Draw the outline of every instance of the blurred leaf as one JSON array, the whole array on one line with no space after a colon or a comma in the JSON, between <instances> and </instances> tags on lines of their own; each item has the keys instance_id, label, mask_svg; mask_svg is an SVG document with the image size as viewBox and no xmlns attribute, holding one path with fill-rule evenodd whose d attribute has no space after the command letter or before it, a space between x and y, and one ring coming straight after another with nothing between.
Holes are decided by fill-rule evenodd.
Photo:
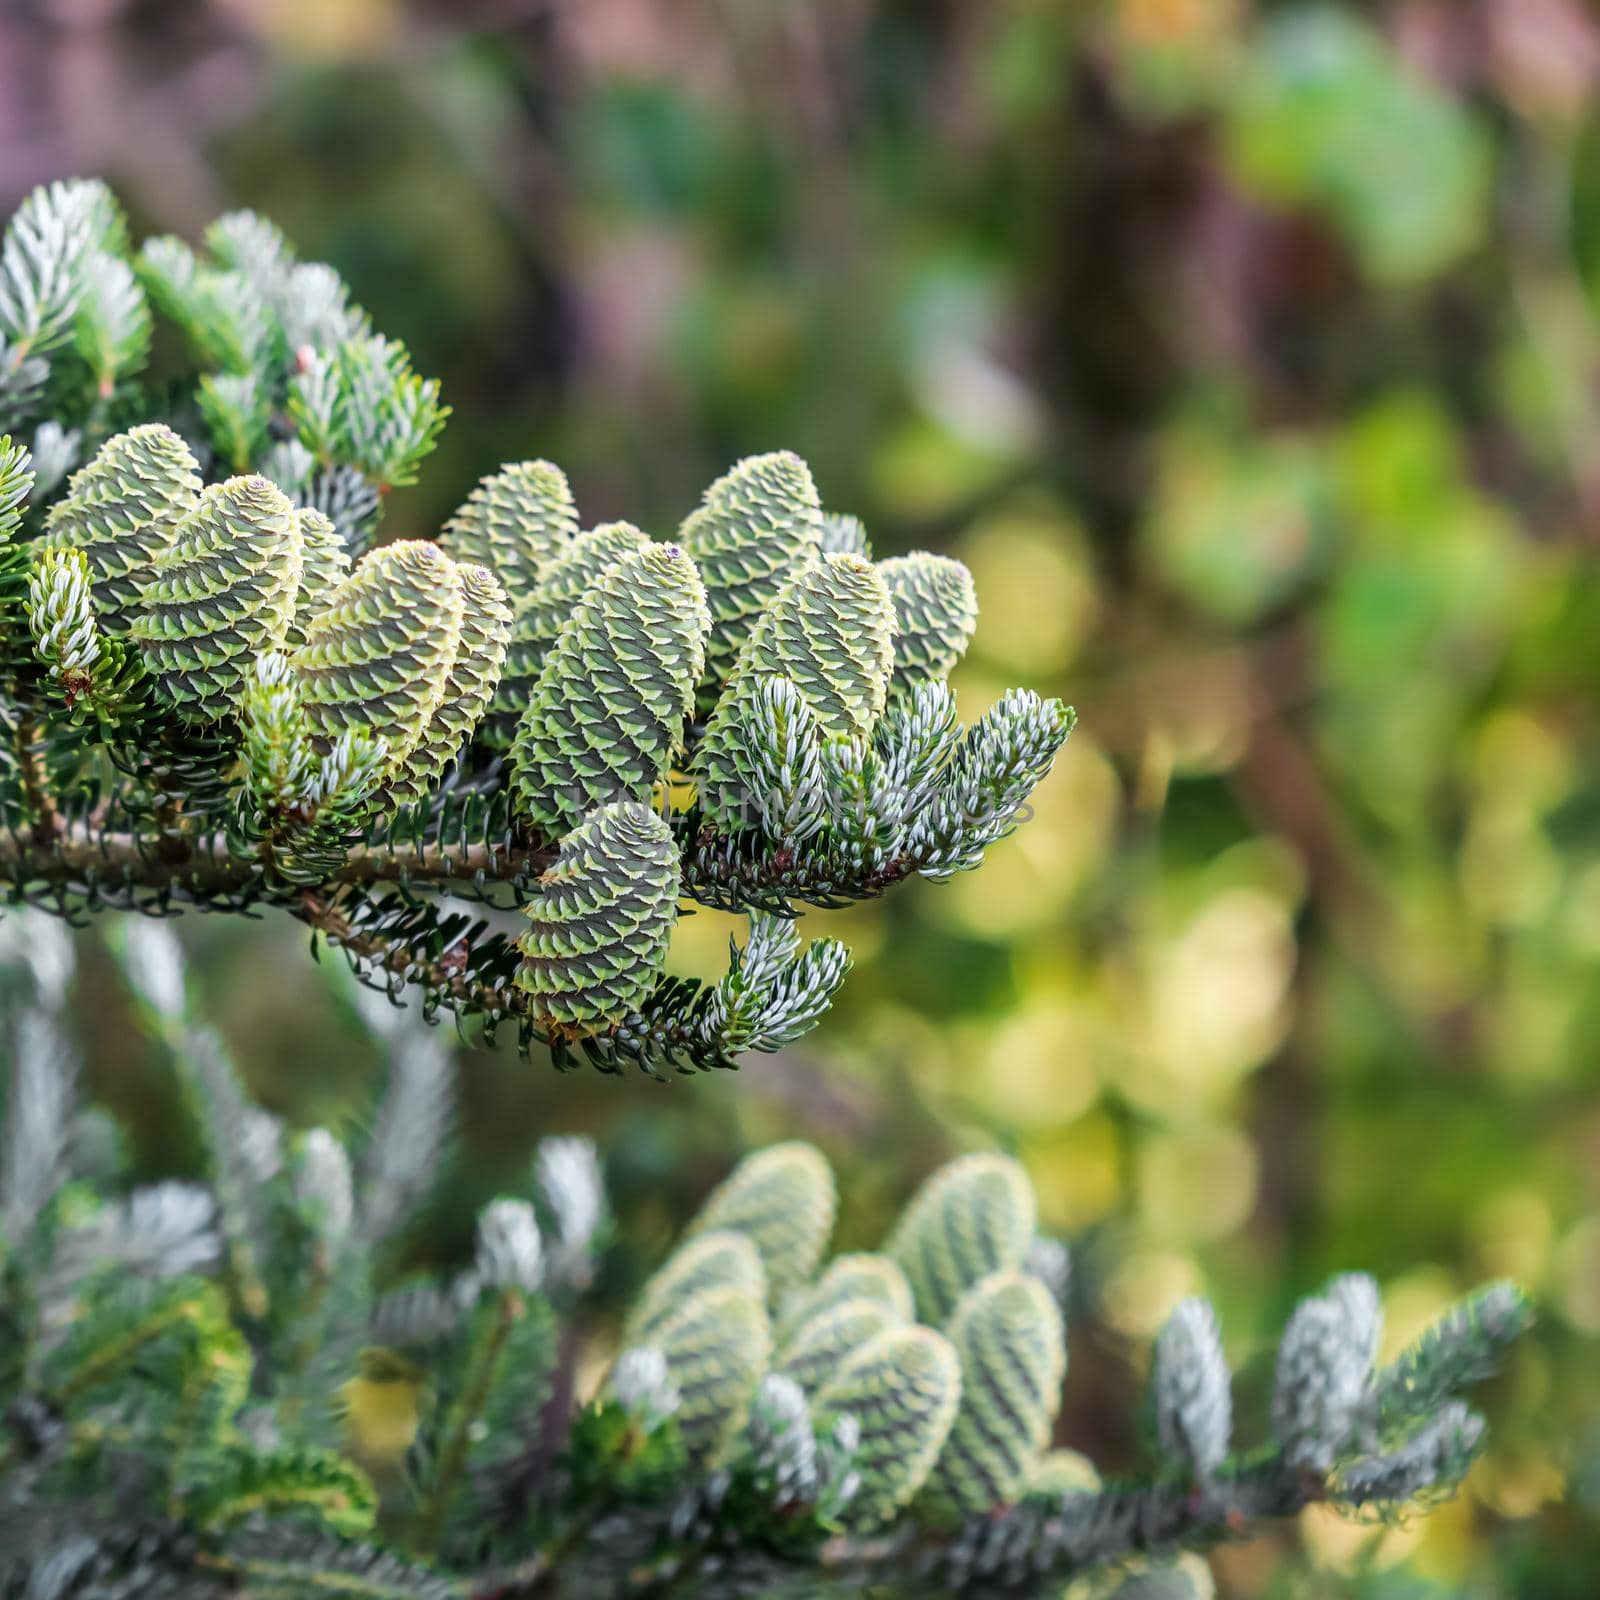
<instances>
[{"instance_id":1,"label":"blurred leaf","mask_svg":"<svg viewBox=\"0 0 1600 1600\"><path fill-rule=\"evenodd\" d=\"M1401 283L1428 278L1480 243L1485 228L1491 166L1485 134L1465 109L1395 57L1380 35L1345 10L1320 6L1292 9L1268 23L1248 63L1238 97L1227 105L1229 152L1238 179L1270 201L1315 207L1340 229L1367 270L1380 280Z\"/></svg>"},{"instance_id":2,"label":"blurred leaf","mask_svg":"<svg viewBox=\"0 0 1600 1600\"><path fill-rule=\"evenodd\" d=\"M1326 557L1331 540L1331 477L1323 453L1315 440L1284 437L1237 443L1195 426L1180 425L1168 431L1160 443L1154 496L1144 534L1157 572L1201 610L1230 623L1252 623L1295 593Z\"/></svg>"}]
</instances>

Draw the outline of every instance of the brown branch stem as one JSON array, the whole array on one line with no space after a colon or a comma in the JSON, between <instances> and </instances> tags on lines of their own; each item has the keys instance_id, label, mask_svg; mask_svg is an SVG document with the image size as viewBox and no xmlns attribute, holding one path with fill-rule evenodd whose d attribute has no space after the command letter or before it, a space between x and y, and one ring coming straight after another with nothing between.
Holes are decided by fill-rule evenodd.
<instances>
[{"instance_id":1,"label":"brown branch stem","mask_svg":"<svg viewBox=\"0 0 1600 1600\"><path fill-rule=\"evenodd\" d=\"M46 849L62 830L63 822L50 788L38 742L38 725L32 713L23 709L18 713L14 728L14 738L24 803L33 820L32 831L35 844Z\"/></svg>"},{"instance_id":2,"label":"brown branch stem","mask_svg":"<svg viewBox=\"0 0 1600 1600\"><path fill-rule=\"evenodd\" d=\"M1059 1587L1079 1574L1129 1557L1182 1549L1200 1549L1255 1535L1265 1523L1289 1517L1328 1497L1323 1479L1294 1469L1274 1450L1244 1464L1235 1476L1210 1483L1111 1484L1051 1503L1037 1500L991 1514L975 1545L971 1525L954 1537L924 1529L909 1542L903 1530L884 1535L837 1534L815 1552L813 1571L831 1585L853 1584L894 1594L1032 1594ZM536 1600L561 1590L565 1575L608 1553L587 1547L594 1523L585 1520L566 1538L515 1567L496 1573L469 1588L469 1600ZM685 1545L668 1539L662 1553L620 1576L614 1592L637 1600L672 1593L719 1540L716 1533ZM804 1558L792 1565L774 1554L765 1572L774 1591L805 1572ZM757 1564L745 1575L752 1578L764 1570Z\"/></svg>"},{"instance_id":3,"label":"brown branch stem","mask_svg":"<svg viewBox=\"0 0 1600 1600\"><path fill-rule=\"evenodd\" d=\"M0 831L0 877L17 883L46 882L68 886L118 882L153 891L176 891L198 895L260 897L292 904L297 890L277 889L263 882L258 862L232 854L223 838L186 836L187 848L183 853L160 849L157 837L145 841L130 833L102 832L80 821L67 822L49 803L50 827ZM424 844L416 847L356 845L327 878L329 887L372 887L396 881L447 892L452 884L469 885L478 877L508 883L540 873L555 857L550 847ZM31 809L40 810L24 763L24 785Z\"/></svg>"}]
</instances>

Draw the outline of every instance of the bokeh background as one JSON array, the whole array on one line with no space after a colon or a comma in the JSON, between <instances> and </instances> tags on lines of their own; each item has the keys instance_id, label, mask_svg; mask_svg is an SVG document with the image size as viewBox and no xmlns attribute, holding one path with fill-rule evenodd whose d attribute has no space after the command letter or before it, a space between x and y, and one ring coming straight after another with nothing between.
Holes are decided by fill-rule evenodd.
<instances>
[{"instance_id":1,"label":"bokeh background","mask_svg":"<svg viewBox=\"0 0 1600 1600\"><path fill-rule=\"evenodd\" d=\"M1372 1270L1388 1292L1392 1344L1478 1279L1513 1274L1539 1297L1541 1330L1489 1398L1494 1444L1463 1497L1416 1525L1378 1530L1317 1515L1214 1560L1225 1596L1592 1597L1600 1588L1600 109L1600 19L1579 0L1427 0L1341 5L1222 0L516 0L6 0L0 7L0 202L69 172L110 178L143 230L187 233L236 204L266 210L441 378L455 415L421 485L394 498L387 530L426 535L501 460L546 454L568 469L588 521L624 515L663 535L739 454L791 446L811 461L829 507L862 515L881 554L929 546L972 565L984 613L958 688L969 718L1012 682L1066 696L1083 720L1025 829L967 878L810 923L846 936L859 958L838 1010L804 1048L725 1077L668 1085L559 1074L510 1050L462 1050L462 1158L427 1249L458 1248L478 1200L522 1166L536 1131L586 1129L603 1140L625 1224L622 1275L643 1269L743 1147L788 1135L817 1139L842 1172L844 1243L870 1242L918 1178L959 1147L1012 1148L1031 1168L1047 1224L1078 1246L1065 1439L1114 1467L1143 1449L1135 1411L1150 1334L1183 1292L1218 1299L1247 1415L1260 1410L1274 1331L1294 1299L1339 1267ZM264 1102L305 1122L348 1115L378 1070L347 1000L287 922L198 925L183 925L207 1003ZM128 1115L147 1172L183 1167L168 1081L101 960L86 1017L96 1092ZM673 958L687 971L719 968L729 920L696 915Z\"/></svg>"}]
</instances>

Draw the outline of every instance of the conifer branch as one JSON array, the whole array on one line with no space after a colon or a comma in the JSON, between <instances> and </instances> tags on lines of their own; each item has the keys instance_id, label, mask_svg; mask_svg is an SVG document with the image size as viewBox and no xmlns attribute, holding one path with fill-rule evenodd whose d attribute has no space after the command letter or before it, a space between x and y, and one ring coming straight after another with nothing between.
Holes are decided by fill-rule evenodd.
<instances>
[{"instance_id":1,"label":"conifer branch","mask_svg":"<svg viewBox=\"0 0 1600 1600\"><path fill-rule=\"evenodd\" d=\"M945 681L971 640L978 602L964 566L924 552L876 563L860 525L826 513L808 466L788 451L750 458L714 482L668 543L619 522L585 530L565 475L548 461L515 462L489 474L433 540L373 540L389 494L414 480L449 410L400 344L375 330L331 268L300 261L277 228L245 211L217 219L199 249L166 237L132 252L124 218L101 184L42 188L26 201L0 243L0 413L31 430L41 456L0 440L0 694L12 704L12 758L0 776L0 895L70 916L101 909L243 911L276 904L308 924L396 998L415 987L429 1015L442 1008L611 1070L699 1071L790 1042L818 1022L849 962L823 941L761 988L683 985L663 971L678 900L776 919L879 895L907 877L968 870L1017 823L1073 727L1066 707L1015 691L964 731ZM194 430L181 437L137 378L150 349L153 310L176 325L191 353ZM530 917L521 940L463 920L450 904L468 899ZM108 393L134 425L105 437Z\"/></svg>"},{"instance_id":2,"label":"conifer branch","mask_svg":"<svg viewBox=\"0 0 1600 1600\"><path fill-rule=\"evenodd\" d=\"M437 1542L451 1498L456 1491L467 1462L472 1432L480 1423L497 1378L497 1370L524 1309L521 1292L508 1286L498 1294L488 1335L474 1351L474 1360L467 1389L455 1408L449 1432L442 1445L432 1484L418 1514L418 1541L423 1550L433 1547Z\"/></svg>"},{"instance_id":3,"label":"conifer branch","mask_svg":"<svg viewBox=\"0 0 1600 1600\"><path fill-rule=\"evenodd\" d=\"M597 1393L577 1400L549 1374L580 1329L570 1299L594 1274L601 1200L593 1154L566 1142L540 1152L529 1191L486 1207L470 1267L386 1292L368 1259L399 1235L433 1172L448 1114L448 1065L435 1040L380 1004L362 1011L394 1061L394 1082L366 1161L351 1160L325 1132L299 1141L242 1099L222 1060L185 1062L202 1036L176 943L159 923L142 923L120 951L142 1017L193 1084L185 1103L208 1155L205 1185L162 1185L119 1201L74 1182L62 1154L73 1085L59 1050L15 1081L0 1151L13 1308L0 1337L0 1441L0 1591L56 1600L93 1576L211 1600L244 1593L481 1599L781 1592L1052 1596L1079 1573L1140 1575L1318 1503L1385 1517L1451 1494L1481 1447L1485 1428L1461 1397L1499 1364L1530 1319L1520 1295L1498 1284L1453 1309L1390 1366L1374 1368L1379 1306L1370 1280L1345 1276L1300 1306L1281 1339L1269 1437L1241 1450L1231 1438L1230 1378L1210 1307L1184 1301L1158 1340L1152 1376L1155 1449L1140 1471L1103 1485L1084 1458L1047 1450L1068 1350L1054 1289L1036 1276L1036 1202L1020 1166L1000 1155L965 1156L928 1180L878 1251L823 1260L839 1203L821 1153L795 1142L756 1153L715 1191L627 1314L621 1353ZM728 1016L752 1017L796 958L791 925L758 921L723 993ZM34 967L35 1001L54 1020L66 987L48 942L24 939L11 956ZM529 1473L530 1429L565 1437L549 1471ZM312 1249L335 1251L322 1295L306 1294L304 1266ZM241 1274L229 1242L248 1236L254 1267Z\"/></svg>"}]
</instances>

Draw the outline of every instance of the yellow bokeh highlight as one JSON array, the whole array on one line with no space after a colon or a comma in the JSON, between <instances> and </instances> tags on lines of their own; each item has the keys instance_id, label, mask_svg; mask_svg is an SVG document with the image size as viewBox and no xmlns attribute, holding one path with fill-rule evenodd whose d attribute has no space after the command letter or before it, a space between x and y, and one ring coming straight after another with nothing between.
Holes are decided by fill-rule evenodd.
<instances>
[{"instance_id":1,"label":"yellow bokeh highlight","mask_svg":"<svg viewBox=\"0 0 1600 1600\"><path fill-rule=\"evenodd\" d=\"M1153 939L1143 953L1142 972L1113 974L1125 992L1115 996L1139 1046L1119 1087L1140 1105L1164 1116L1176 1108L1216 1103L1242 1076L1258 1067L1279 1047L1289 1023L1288 995L1296 956L1289 906L1280 895L1242 885L1213 896L1171 937Z\"/></svg>"},{"instance_id":2,"label":"yellow bokeh highlight","mask_svg":"<svg viewBox=\"0 0 1600 1600\"><path fill-rule=\"evenodd\" d=\"M1600 1336L1600 1213L1583 1218L1568 1231L1555 1252L1553 1263L1553 1297L1563 1317L1574 1329L1589 1335Z\"/></svg>"},{"instance_id":3,"label":"yellow bokeh highlight","mask_svg":"<svg viewBox=\"0 0 1600 1600\"><path fill-rule=\"evenodd\" d=\"M391 47L404 24L404 9L392 0L247 0L235 0L230 9L247 26L254 29L290 58L333 61L364 58Z\"/></svg>"},{"instance_id":4,"label":"yellow bokeh highlight","mask_svg":"<svg viewBox=\"0 0 1600 1600\"><path fill-rule=\"evenodd\" d=\"M709 982L715 982L727 970L730 938L742 947L748 936L748 919L744 916L697 906L680 914L669 946L667 970L674 975L697 977ZM862 904L842 912L804 909L797 925L803 944L822 937L837 937L848 945L856 962L869 962L881 948L887 929L880 907Z\"/></svg>"},{"instance_id":5,"label":"yellow bokeh highlight","mask_svg":"<svg viewBox=\"0 0 1600 1600\"><path fill-rule=\"evenodd\" d=\"M1120 1138L1114 1123L1103 1115L1091 1115L1064 1128L1046 1132L1024 1132L1019 1142L1019 1155L1028 1169L1038 1200L1041 1225L1050 1232L1073 1233L1093 1225L1119 1209L1123 1196Z\"/></svg>"},{"instance_id":6,"label":"yellow bokeh highlight","mask_svg":"<svg viewBox=\"0 0 1600 1600\"><path fill-rule=\"evenodd\" d=\"M1413 1561L1418 1574L1455 1587L1466 1577L1477 1554L1473 1533L1475 1482L1481 1472L1474 1470L1459 1496L1431 1509L1426 1517L1419 1519L1420 1538Z\"/></svg>"},{"instance_id":7,"label":"yellow bokeh highlight","mask_svg":"<svg viewBox=\"0 0 1600 1600\"><path fill-rule=\"evenodd\" d=\"M1087 1111L1099 1094L1099 1080L1093 1066L1093 1031L1084 1011L1062 999L1045 996L1004 1017L986 1031L973 1090L985 1104L1005 1106L1008 1118L1022 1127L1067 1122Z\"/></svg>"},{"instance_id":8,"label":"yellow bokeh highlight","mask_svg":"<svg viewBox=\"0 0 1600 1600\"><path fill-rule=\"evenodd\" d=\"M1507 1453L1498 1449L1475 1467L1471 1480L1474 1489L1495 1512L1504 1517L1520 1520L1536 1516L1544 1506L1561 1502L1567 1492L1567 1476L1551 1455L1541 1450Z\"/></svg>"},{"instance_id":9,"label":"yellow bokeh highlight","mask_svg":"<svg viewBox=\"0 0 1600 1600\"><path fill-rule=\"evenodd\" d=\"M1591 865L1582 870L1573 882L1565 909L1565 932L1577 955L1593 958L1600 955L1600 865Z\"/></svg>"},{"instance_id":10,"label":"yellow bokeh highlight","mask_svg":"<svg viewBox=\"0 0 1600 1600\"><path fill-rule=\"evenodd\" d=\"M1415 1523L1381 1528L1353 1519L1326 1505L1311 1505L1301 1512L1297 1523L1306 1550L1315 1566L1341 1573L1350 1573L1359 1569L1388 1570L1412 1555L1421 1539L1421 1527Z\"/></svg>"},{"instance_id":11,"label":"yellow bokeh highlight","mask_svg":"<svg viewBox=\"0 0 1600 1600\"><path fill-rule=\"evenodd\" d=\"M1137 1161L1138 1198L1144 1223L1152 1237L1182 1243L1210 1242L1229 1236L1246 1222L1255 1204L1259 1186L1259 1159L1249 1139L1235 1128L1217 1125L1192 1127L1147 1136L1139 1149Z\"/></svg>"},{"instance_id":12,"label":"yellow bokeh highlight","mask_svg":"<svg viewBox=\"0 0 1600 1600\"><path fill-rule=\"evenodd\" d=\"M957 551L972 571L983 605L971 650L979 660L1031 680L1058 674L1075 659L1096 618L1097 586L1081 527L1055 503L1043 497L1017 500L979 522Z\"/></svg>"},{"instance_id":13,"label":"yellow bokeh highlight","mask_svg":"<svg viewBox=\"0 0 1600 1600\"><path fill-rule=\"evenodd\" d=\"M1474 1557L1472 1504L1469 1495L1430 1508L1427 1517L1413 1517L1394 1525L1377 1525L1326 1506L1311 1506L1300 1514L1299 1525L1306 1549L1317 1566L1342 1574L1387 1570L1405 1562L1418 1574L1452 1586L1465 1576Z\"/></svg>"},{"instance_id":14,"label":"yellow bokeh highlight","mask_svg":"<svg viewBox=\"0 0 1600 1600\"><path fill-rule=\"evenodd\" d=\"M1475 1251L1476 1275L1483 1278L1512 1278L1524 1284L1534 1284L1542 1277L1552 1238L1553 1222L1548 1202L1532 1189L1518 1188L1499 1191L1474 1209L1467 1228Z\"/></svg>"},{"instance_id":15,"label":"yellow bokeh highlight","mask_svg":"<svg viewBox=\"0 0 1600 1600\"><path fill-rule=\"evenodd\" d=\"M1461 884L1471 906L1488 922L1503 926L1526 926L1544 919L1562 885L1565 866L1544 830L1540 813L1518 802L1480 804L1470 819L1462 849Z\"/></svg>"},{"instance_id":16,"label":"yellow bokeh highlight","mask_svg":"<svg viewBox=\"0 0 1600 1600\"><path fill-rule=\"evenodd\" d=\"M1140 1250L1130 1253L1113 1271L1105 1284L1102 1304L1108 1321L1117 1331L1140 1341L1152 1340L1178 1301L1199 1292L1200 1278L1192 1258L1174 1251Z\"/></svg>"},{"instance_id":17,"label":"yellow bokeh highlight","mask_svg":"<svg viewBox=\"0 0 1600 1600\"><path fill-rule=\"evenodd\" d=\"M1470 1508L1462 1501L1452 1501L1431 1510L1428 1516L1381 1528L1321 1506L1302 1512L1301 1529L1317 1563L1336 1572L1353 1573L1362 1570L1384 1570L1406 1562L1415 1573L1448 1582L1460 1577L1471 1548Z\"/></svg>"},{"instance_id":18,"label":"yellow bokeh highlight","mask_svg":"<svg viewBox=\"0 0 1600 1600\"><path fill-rule=\"evenodd\" d=\"M726 967L730 936L742 944L748 931L745 917L696 907L692 915L681 915L673 931L668 954L667 970L676 975L715 979Z\"/></svg>"},{"instance_id":19,"label":"yellow bokeh highlight","mask_svg":"<svg viewBox=\"0 0 1600 1600\"><path fill-rule=\"evenodd\" d=\"M1536 1087L1562 1081L1571 1071L1572 1036L1576 1014L1585 995L1563 972L1550 970L1533 952L1515 948L1493 1003L1487 1006L1482 1037L1485 1066L1508 1088L1525 1094Z\"/></svg>"},{"instance_id":20,"label":"yellow bokeh highlight","mask_svg":"<svg viewBox=\"0 0 1600 1600\"><path fill-rule=\"evenodd\" d=\"M1383 917L1369 919L1361 930L1371 950L1370 965L1381 972L1398 998L1419 1012L1442 1012L1466 1004L1482 992L1484 949L1475 929L1463 920L1460 910L1461 893L1455 874L1429 863L1414 862L1386 900Z\"/></svg>"},{"instance_id":21,"label":"yellow bokeh highlight","mask_svg":"<svg viewBox=\"0 0 1600 1600\"><path fill-rule=\"evenodd\" d=\"M1536 719L1520 711L1503 711L1488 719L1478 737L1473 755L1473 778L1477 794L1461 851L1461 883L1470 903L1488 922L1508 926L1530 925L1544 920L1563 883L1566 868L1543 823L1546 810L1564 796L1571 783L1571 754L1561 741Z\"/></svg>"},{"instance_id":22,"label":"yellow bokeh highlight","mask_svg":"<svg viewBox=\"0 0 1600 1600\"><path fill-rule=\"evenodd\" d=\"M1473 756L1473 779L1481 794L1503 801L1517 801L1530 807L1542 808L1558 801L1566 794L1572 780L1573 752L1562 736L1523 710L1502 710L1487 718L1477 736Z\"/></svg>"}]
</instances>

